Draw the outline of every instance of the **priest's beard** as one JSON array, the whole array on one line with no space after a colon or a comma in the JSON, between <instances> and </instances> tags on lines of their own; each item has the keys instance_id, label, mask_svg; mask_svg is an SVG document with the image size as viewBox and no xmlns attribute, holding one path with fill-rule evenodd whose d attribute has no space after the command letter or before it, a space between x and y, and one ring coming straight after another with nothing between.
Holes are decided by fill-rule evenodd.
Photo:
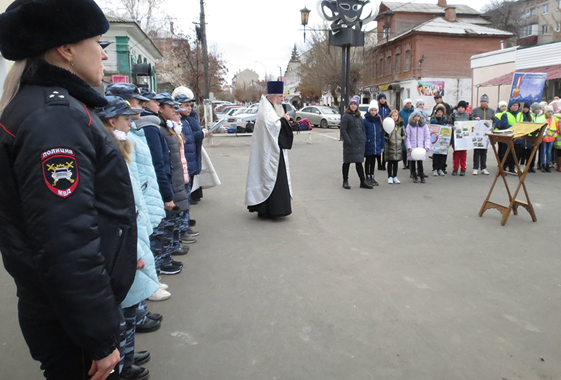
<instances>
[{"instance_id":1,"label":"priest's beard","mask_svg":"<svg viewBox=\"0 0 561 380\"><path fill-rule=\"evenodd\" d=\"M273 106L276 112L279 117L283 117L285 114L284 110L282 106L282 105L277 104L273 104Z\"/></svg>"}]
</instances>

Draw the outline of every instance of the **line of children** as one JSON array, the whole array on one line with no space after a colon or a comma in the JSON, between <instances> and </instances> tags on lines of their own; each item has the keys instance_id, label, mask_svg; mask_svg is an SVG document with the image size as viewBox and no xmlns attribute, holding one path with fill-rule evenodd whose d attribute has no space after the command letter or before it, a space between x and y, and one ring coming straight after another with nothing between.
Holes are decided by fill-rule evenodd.
<instances>
[{"instance_id":1,"label":"line of children","mask_svg":"<svg viewBox=\"0 0 561 380\"><path fill-rule=\"evenodd\" d=\"M121 333L121 379L143 380L149 378L149 371L140 365L150 360L150 353L146 351L134 352L135 333L155 331L161 327L162 315L148 312L145 300L160 301L170 298L168 286L159 282L159 274L173 275L181 272L183 264L172 259L172 255L185 255L189 250L188 244L196 242L194 238L198 233L189 227L195 225L195 221L188 218L189 203L188 184L190 179L184 147L185 139L182 132L185 128L181 122L179 104L166 93L157 95L149 90L141 94L137 86L130 84L114 84L107 87L106 94L110 104L97 112L106 127L121 148L122 154L128 166L137 206L138 246L137 277L122 306L124 320Z\"/></svg>"}]
</instances>

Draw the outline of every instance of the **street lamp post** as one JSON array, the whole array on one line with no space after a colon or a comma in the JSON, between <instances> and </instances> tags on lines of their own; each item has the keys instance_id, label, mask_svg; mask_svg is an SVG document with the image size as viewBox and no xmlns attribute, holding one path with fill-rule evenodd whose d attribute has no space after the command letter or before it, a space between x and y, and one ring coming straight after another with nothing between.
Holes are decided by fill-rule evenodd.
<instances>
[{"instance_id":1,"label":"street lamp post","mask_svg":"<svg viewBox=\"0 0 561 380\"><path fill-rule=\"evenodd\" d=\"M265 64L259 61L254 61L257 63L261 63L259 64L263 65L265 72L265 81L267 81L267 70Z\"/></svg>"},{"instance_id":2,"label":"street lamp post","mask_svg":"<svg viewBox=\"0 0 561 380\"><path fill-rule=\"evenodd\" d=\"M306 39L306 27L308 23L309 19L310 10L305 6L304 8L300 10L301 14L301 23L304 27L304 43Z\"/></svg>"},{"instance_id":3,"label":"street lamp post","mask_svg":"<svg viewBox=\"0 0 561 380\"><path fill-rule=\"evenodd\" d=\"M369 0L353 0L351 5L333 0L318 0L322 18L327 21L331 21L331 29L329 32L329 46L340 46L342 50L341 93L340 113L343 115L345 109L348 104L350 95L350 48L355 47L364 46L365 34L362 30L362 25L372 21L377 15L379 10L379 6L376 1L372 2ZM310 11L306 7L301 10L302 25L307 26ZM366 17L362 17L363 8L368 5L372 6L370 12Z\"/></svg>"}]
</instances>

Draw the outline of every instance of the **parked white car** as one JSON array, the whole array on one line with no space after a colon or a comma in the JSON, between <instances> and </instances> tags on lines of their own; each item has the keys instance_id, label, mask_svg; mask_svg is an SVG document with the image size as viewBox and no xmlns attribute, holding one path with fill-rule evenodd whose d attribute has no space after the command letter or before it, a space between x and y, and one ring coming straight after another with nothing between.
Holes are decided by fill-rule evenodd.
<instances>
[{"instance_id":1,"label":"parked white car","mask_svg":"<svg viewBox=\"0 0 561 380\"><path fill-rule=\"evenodd\" d=\"M326 106L307 106L296 112L296 120L306 119L305 118L309 119L310 123L315 126L319 126L322 128L327 128L331 126L338 127L340 126L340 115L333 108Z\"/></svg>"}]
</instances>

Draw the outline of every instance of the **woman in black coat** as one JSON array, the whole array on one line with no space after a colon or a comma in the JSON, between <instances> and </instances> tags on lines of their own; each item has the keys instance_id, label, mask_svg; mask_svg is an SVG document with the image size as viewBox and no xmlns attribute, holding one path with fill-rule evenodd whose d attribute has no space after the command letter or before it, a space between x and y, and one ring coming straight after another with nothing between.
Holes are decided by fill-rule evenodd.
<instances>
[{"instance_id":1,"label":"woman in black coat","mask_svg":"<svg viewBox=\"0 0 561 380\"><path fill-rule=\"evenodd\" d=\"M137 257L137 233L135 204L127 168L120 149L94 112L94 108L107 106L107 101L91 87L101 86L104 68L102 62L108 58L101 46L100 36L110 28L103 13L93 0L16 0L0 16L0 52L4 58L16 61L7 77L0 105L0 247L6 269L14 278L17 288L20 327L33 359L40 361L46 379L86 379L89 372L93 380L118 379L119 345L120 305L135 278Z\"/></svg>"},{"instance_id":2,"label":"woman in black coat","mask_svg":"<svg viewBox=\"0 0 561 380\"><path fill-rule=\"evenodd\" d=\"M365 182L365 176L362 164L364 158L366 139L366 134L364 125L358 105L359 98L355 96L351 99L349 107L346 109L341 121L340 131L343 142L343 164L342 168L343 176L343 188L347 189L351 188L348 182L349 167L351 163L355 163L356 168L360 181L360 187L370 189L374 188L371 185Z\"/></svg>"}]
</instances>

